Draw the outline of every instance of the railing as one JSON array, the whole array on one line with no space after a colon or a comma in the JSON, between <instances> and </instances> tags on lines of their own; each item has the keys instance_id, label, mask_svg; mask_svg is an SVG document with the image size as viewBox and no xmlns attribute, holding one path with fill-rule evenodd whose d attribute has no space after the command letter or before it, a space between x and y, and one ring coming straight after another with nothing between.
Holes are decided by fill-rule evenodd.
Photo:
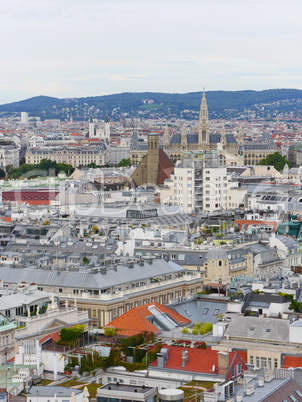
<instances>
[{"instance_id":1,"label":"railing","mask_svg":"<svg viewBox=\"0 0 302 402\"><path fill-rule=\"evenodd\" d=\"M87 312L84 312L78 311L76 306L72 306L64 309L55 310L45 314L30 316L16 316L15 319L16 322L24 323L26 325L25 327L16 329L16 336L25 335L32 331L32 328L30 328L30 324L36 323L40 320L44 320L46 318L51 319L52 317L55 318L59 318L60 320L60 315L64 315L73 313L77 313L77 320L80 321L84 320L83 321L87 319Z\"/></svg>"},{"instance_id":2,"label":"railing","mask_svg":"<svg viewBox=\"0 0 302 402\"><path fill-rule=\"evenodd\" d=\"M199 275L185 275L178 278L152 283L148 285L140 286L125 290L114 293L106 293L97 295L88 293L71 294L65 293L60 293L60 297L64 298L79 299L90 299L104 301L118 299L128 295L131 295L140 292L161 288L166 286L171 285L182 283L193 282L201 278Z\"/></svg>"}]
</instances>

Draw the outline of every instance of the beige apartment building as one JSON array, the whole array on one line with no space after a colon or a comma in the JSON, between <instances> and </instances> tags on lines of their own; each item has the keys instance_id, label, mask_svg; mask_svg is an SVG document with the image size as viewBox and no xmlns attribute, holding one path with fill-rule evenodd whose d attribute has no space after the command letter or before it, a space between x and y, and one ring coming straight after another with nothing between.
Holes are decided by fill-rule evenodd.
<instances>
[{"instance_id":1,"label":"beige apartment building","mask_svg":"<svg viewBox=\"0 0 302 402\"><path fill-rule=\"evenodd\" d=\"M25 155L26 163L31 164L39 164L42 159L50 159L59 163L63 163L72 165L73 167L84 166L94 163L97 165L103 166L108 164L110 160L110 155L108 146L104 143L96 146L69 146L65 145L61 146L51 146L44 148L28 148Z\"/></svg>"},{"instance_id":2,"label":"beige apartment building","mask_svg":"<svg viewBox=\"0 0 302 402\"><path fill-rule=\"evenodd\" d=\"M6 287L11 287L20 281L30 283L34 281L40 290L56 293L61 299L77 305L80 311L87 311L93 327L103 326L124 313L135 307L148 303L157 302L161 304L166 304L175 299L179 300L193 297L197 292L202 290L202 280L199 272L191 272L182 266L162 258L148 258L130 261L123 264L104 267L97 267L87 270L56 268L58 269L38 269L16 268L12 270L8 268L3 268L1 277Z\"/></svg>"}]
</instances>

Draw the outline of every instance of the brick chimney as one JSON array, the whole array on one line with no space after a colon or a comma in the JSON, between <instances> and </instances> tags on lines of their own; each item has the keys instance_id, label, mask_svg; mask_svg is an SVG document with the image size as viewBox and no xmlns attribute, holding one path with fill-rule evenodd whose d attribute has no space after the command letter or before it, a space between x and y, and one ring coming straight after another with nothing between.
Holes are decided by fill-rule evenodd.
<instances>
[{"instance_id":1,"label":"brick chimney","mask_svg":"<svg viewBox=\"0 0 302 402\"><path fill-rule=\"evenodd\" d=\"M229 353L227 352L219 351L218 354L218 375L226 375L227 372L229 368Z\"/></svg>"}]
</instances>

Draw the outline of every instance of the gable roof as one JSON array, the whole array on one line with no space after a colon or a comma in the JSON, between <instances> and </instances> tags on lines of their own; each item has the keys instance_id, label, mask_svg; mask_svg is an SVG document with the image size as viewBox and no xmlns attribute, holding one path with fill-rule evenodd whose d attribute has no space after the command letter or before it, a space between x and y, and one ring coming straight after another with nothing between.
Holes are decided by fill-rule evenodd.
<instances>
[{"instance_id":1,"label":"gable roof","mask_svg":"<svg viewBox=\"0 0 302 402\"><path fill-rule=\"evenodd\" d=\"M159 311L170 318L179 326L191 323L191 321L165 306L155 302L139 306L134 308L115 319L106 325L106 327L113 327L119 329L119 335L130 336L144 331L151 332L158 335L161 331L158 327L159 325L156 326L155 317L153 313L147 307L154 306Z\"/></svg>"},{"instance_id":2,"label":"gable roof","mask_svg":"<svg viewBox=\"0 0 302 402\"><path fill-rule=\"evenodd\" d=\"M273 390L266 395L263 396L263 398L257 400L260 402L264 402L287 401L297 401L302 399L302 389L293 378L288 378L280 384Z\"/></svg>"},{"instance_id":3,"label":"gable roof","mask_svg":"<svg viewBox=\"0 0 302 402\"><path fill-rule=\"evenodd\" d=\"M50 334L46 335L38 341L42 345L48 341L51 340L55 342L57 342L60 338L60 331L55 331L57 332L54 332Z\"/></svg>"},{"instance_id":4,"label":"gable roof","mask_svg":"<svg viewBox=\"0 0 302 402\"><path fill-rule=\"evenodd\" d=\"M200 373L210 375L218 375L218 351L209 349L187 348L175 346L163 346L168 352L168 358L163 369L170 370L177 370L195 373ZM229 361L230 363L229 368L225 376L226 379L232 378L232 367L241 362L243 370L248 369L241 357L235 352L229 352ZM184 367L182 367L182 355L185 350L187 351L187 361ZM149 366L153 368L157 367L157 359Z\"/></svg>"},{"instance_id":5,"label":"gable roof","mask_svg":"<svg viewBox=\"0 0 302 402\"><path fill-rule=\"evenodd\" d=\"M174 169L174 165L165 152L161 149L159 149L159 160L158 173L157 184L164 184L165 179L170 178L171 173Z\"/></svg>"}]
</instances>

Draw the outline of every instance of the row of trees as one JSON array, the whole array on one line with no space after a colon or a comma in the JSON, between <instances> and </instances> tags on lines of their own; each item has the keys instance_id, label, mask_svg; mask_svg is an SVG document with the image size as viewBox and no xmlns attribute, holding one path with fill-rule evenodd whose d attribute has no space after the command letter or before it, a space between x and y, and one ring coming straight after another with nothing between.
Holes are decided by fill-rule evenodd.
<instances>
[{"instance_id":1,"label":"row of trees","mask_svg":"<svg viewBox=\"0 0 302 402\"><path fill-rule=\"evenodd\" d=\"M68 176L73 173L74 169L72 165L63 163L58 163L49 159L42 159L39 164L22 164L17 168L13 168L10 164L6 168L6 174L4 171L0 172L1 176L0 177L4 177L7 175L8 178L17 179L22 177L27 178L31 178L39 176L56 176L60 173L64 173Z\"/></svg>"},{"instance_id":2,"label":"row of trees","mask_svg":"<svg viewBox=\"0 0 302 402\"><path fill-rule=\"evenodd\" d=\"M25 163L21 164L18 168L14 168L11 164L6 167L6 170L0 169L0 178L18 179L22 177L27 178L31 178L39 176L56 176L60 173L64 173L68 176L72 174L75 170L72 165L63 163L58 163L49 159L42 159L39 164L29 164ZM126 167L131 166L131 159L129 158L127 159L122 159L117 165L117 167ZM98 165L93 162L84 167L93 168L102 168L108 166L102 166Z\"/></svg>"}]
</instances>

